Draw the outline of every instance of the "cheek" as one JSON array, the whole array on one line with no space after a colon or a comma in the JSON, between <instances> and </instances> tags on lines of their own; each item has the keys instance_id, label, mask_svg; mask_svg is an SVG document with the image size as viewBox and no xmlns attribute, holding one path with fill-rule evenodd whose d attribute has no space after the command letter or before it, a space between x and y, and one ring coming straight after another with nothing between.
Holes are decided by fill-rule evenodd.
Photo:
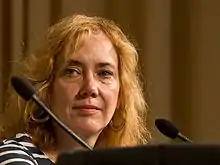
<instances>
[{"instance_id":1,"label":"cheek","mask_svg":"<svg viewBox=\"0 0 220 165\"><path fill-rule=\"evenodd\" d=\"M119 93L119 86L117 85L116 84L113 88L112 86L107 88L104 90L102 90L106 92L103 92L105 103L107 112L110 118L112 117L114 113L116 108L117 108Z\"/></svg>"},{"instance_id":2,"label":"cheek","mask_svg":"<svg viewBox=\"0 0 220 165\"><path fill-rule=\"evenodd\" d=\"M61 81L57 80L54 84L53 86L51 100L51 106L55 111L56 113L59 109L63 108L62 109L68 106L71 102L72 99L73 101L75 91L72 89L75 89L72 85L65 83Z\"/></svg>"}]
</instances>

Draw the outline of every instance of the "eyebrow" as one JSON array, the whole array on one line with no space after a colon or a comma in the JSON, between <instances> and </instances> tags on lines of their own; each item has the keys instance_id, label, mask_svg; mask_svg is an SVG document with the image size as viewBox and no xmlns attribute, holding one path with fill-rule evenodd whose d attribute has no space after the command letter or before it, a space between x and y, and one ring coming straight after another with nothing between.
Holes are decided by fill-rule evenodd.
<instances>
[{"instance_id":1,"label":"eyebrow","mask_svg":"<svg viewBox=\"0 0 220 165\"><path fill-rule=\"evenodd\" d=\"M68 66L83 66L83 63L79 61L75 60L70 60L67 65Z\"/></svg>"},{"instance_id":2,"label":"eyebrow","mask_svg":"<svg viewBox=\"0 0 220 165\"><path fill-rule=\"evenodd\" d=\"M70 60L67 65L68 66L80 66L81 67L85 65L81 62L76 60ZM99 62L96 66L101 68L104 67L108 67L115 68L114 65L108 62Z\"/></svg>"}]
</instances>

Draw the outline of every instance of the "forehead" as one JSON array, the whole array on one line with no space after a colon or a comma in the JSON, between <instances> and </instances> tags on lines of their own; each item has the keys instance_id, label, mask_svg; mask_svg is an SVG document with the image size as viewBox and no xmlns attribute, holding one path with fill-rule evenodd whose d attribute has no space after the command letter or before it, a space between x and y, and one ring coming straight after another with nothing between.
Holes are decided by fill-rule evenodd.
<instances>
[{"instance_id":1,"label":"forehead","mask_svg":"<svg viewBox=\"0 0 220 165\"><path fill-rule=\"evenodd\" d=\"M66 52L62 58L64 58L65 63L62 64L68 64L70 61L75 60L79 61L81 60L85 60L85 58L87 62L98 62L109 63L116 66L117 68L118 62L118 57L115 49L112 43L108 37L102 32L101 31L98 33L94 33L83 35L78 37L78 40L76 40L75 45L71 45L75 47L76 48L71 51L70 52L71 48L70 47L68 52L67 50Z\"/></svg>"},{"instance_id":2,"label":"forehead","mask_svg":"<svg viewBox=\"0 0 220 165\"><path fill-rule=\"evenodd\" d=\"M81 47L80 47L76 50L75 51L72 55L72 57L77 56L77 55L80 57L86 55L92 55L89 57L94 57L101 58L105 59L114 57L116 61L117 57L117 54L114 47L112 43L107 36L103 33L98 33L100 34L92 34L89 36L87 38L83 43Z\"/></svg>"}]
</instances>

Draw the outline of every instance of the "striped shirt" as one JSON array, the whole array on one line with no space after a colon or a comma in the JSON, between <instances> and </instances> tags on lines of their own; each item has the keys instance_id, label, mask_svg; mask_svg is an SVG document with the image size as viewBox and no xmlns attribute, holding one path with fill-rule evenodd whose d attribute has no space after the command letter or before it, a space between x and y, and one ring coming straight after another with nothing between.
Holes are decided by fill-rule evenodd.
<instances>
[{"instance_id":1,"label":"striped shirt","mask_svg":"<svg viewBox=\"0 0 220 165\"><path fill-rule=\"evenodd\" d=\"M19 133L14 137L6 139L5 140L0 142L0 165L54 165L52 161L47 157L46 157L42 151L38 149L35 145L31 143L31 139L29 135L24 133Z\"/></svg>"}]
</instances>

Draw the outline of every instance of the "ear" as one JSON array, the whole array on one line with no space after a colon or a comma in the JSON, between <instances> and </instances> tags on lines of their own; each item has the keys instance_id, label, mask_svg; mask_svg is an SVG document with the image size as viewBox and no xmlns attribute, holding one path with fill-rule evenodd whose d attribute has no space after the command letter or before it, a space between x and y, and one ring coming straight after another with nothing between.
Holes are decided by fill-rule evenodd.
<instances>
[{"instance_id":1,"label":"ear","mask_svg":"<svg viewBox=\"0 0 220 165\"><path fill-rule=\"evenodd\" d=\"M115 109L116 110L120 108L121 104L121 100L120 91L119 93L117 103Z\"/></svg>"},{"instance_id":2,"label":"ear","mask_svg":"<svg viewBox=\"0 0 220 165\"><path fill-rule=\"evenodd\" d=\"M117 102L116 109L119 109L120 105L120 101L118 100Z\"/></svg>"}]
</instances>

